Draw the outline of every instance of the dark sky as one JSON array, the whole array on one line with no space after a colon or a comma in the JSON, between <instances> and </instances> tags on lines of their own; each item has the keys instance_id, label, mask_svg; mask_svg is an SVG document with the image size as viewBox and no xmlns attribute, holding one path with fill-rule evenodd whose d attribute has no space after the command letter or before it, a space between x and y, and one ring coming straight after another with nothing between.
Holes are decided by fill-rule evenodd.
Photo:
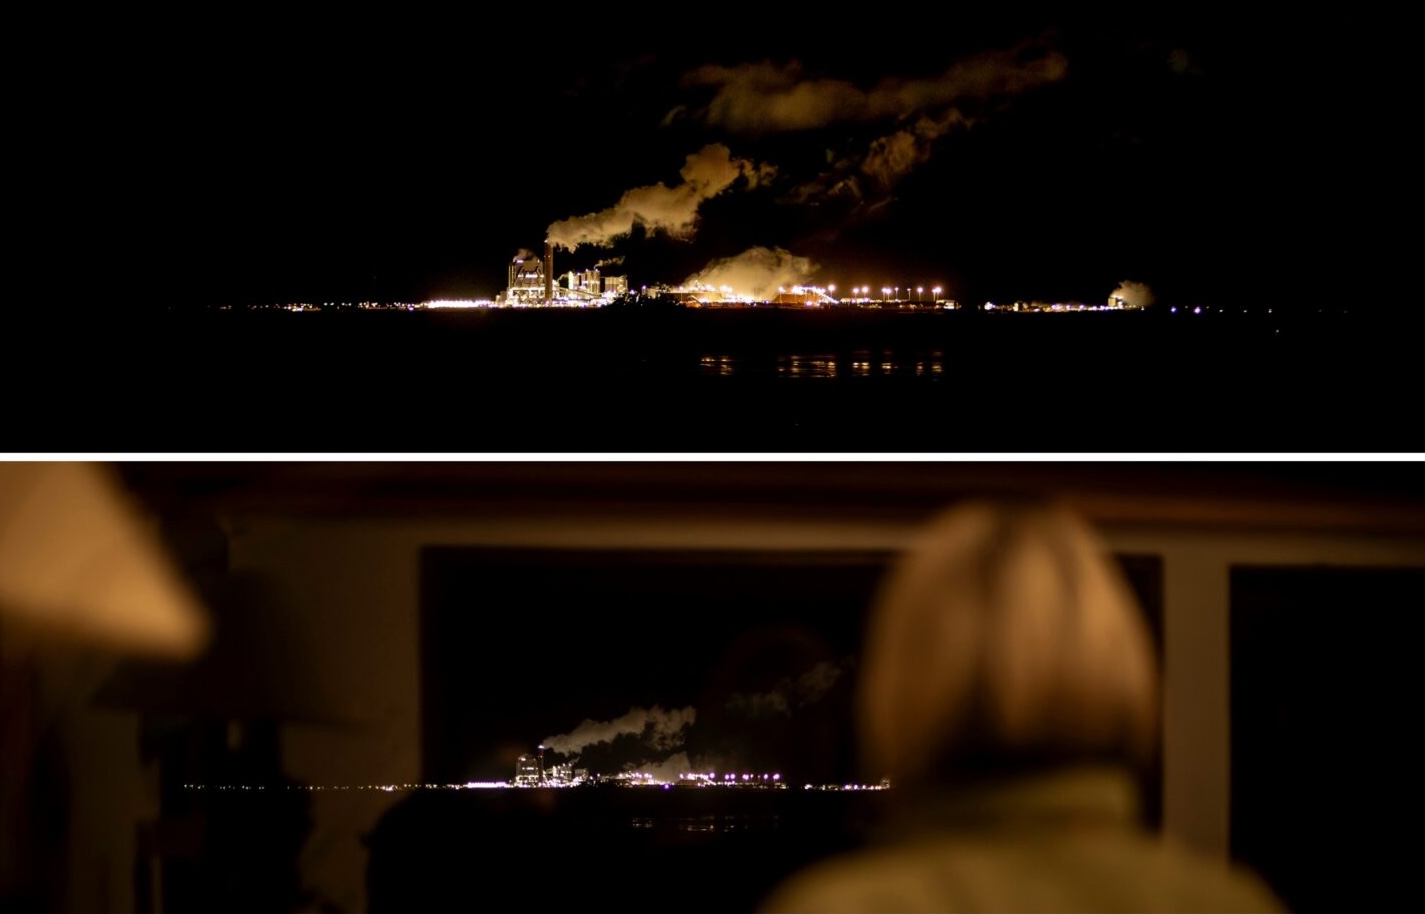
<instances>
[{"instance_id":1,"label":"dark sky","mask_svg":"<svg viewBox=\"0 0 1425 914\"><path fill-rule=\"evenodd\" d=\"M1271 300L1283 305L1374 290L1407 249L1390 218L1405 188L1394 183L1407 126L1385 98L1401 86L1379 41L1401 30L1358 14L1271 22L1201 6L1157 5L1128 19L1000 6L995 13L949 6L672 5L647 15L602 7L576 12L536 5L441 12L393 7L209 7L177 15L165 10L108 12L33 37L53 54L31 69L16 115L28 123L24 189L37 294L62 299L81 285L111 302L218 303L493 296L504 286L508 261L558 228L574 249L556 251L556 272L598 265L639 285L683 281L733 257L769 281L943 287L961 300L1101 301L1124 279L1146 284L1164 302Z\"/></svg>"},{"instance_id":2,"label":"dark sky","mask_svg":"<svg viewBox=\"0 0 1425 914\"><path fill-rule=\"evenodd\" d=\"M439 780L509 777L515 758L545 741L551 752L609 774L629 764L670 772L738 768L841 781L852 774L850 698L864 614L888 556L870 553L789 553L779 556L717 552L570 551L431 548L422 556L422 685L426 775Z\"/></svg>"}]
</instances>

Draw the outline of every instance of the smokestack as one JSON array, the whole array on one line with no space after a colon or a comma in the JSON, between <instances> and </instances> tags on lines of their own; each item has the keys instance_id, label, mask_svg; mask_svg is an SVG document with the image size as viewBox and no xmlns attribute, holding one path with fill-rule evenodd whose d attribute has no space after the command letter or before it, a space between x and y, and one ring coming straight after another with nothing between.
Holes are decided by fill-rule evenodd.
<instances>
[{"instance_id":1,"label":"smokestack","mask_svg":"<svg viewBox=\"0 0 1425 914\"><path fill-rule=\"evenodd\" d=\"M547 305L552 303L553 293L553 244L547 239L546 241L544 255L544 303Z\"/></svg>"}]
</instances>

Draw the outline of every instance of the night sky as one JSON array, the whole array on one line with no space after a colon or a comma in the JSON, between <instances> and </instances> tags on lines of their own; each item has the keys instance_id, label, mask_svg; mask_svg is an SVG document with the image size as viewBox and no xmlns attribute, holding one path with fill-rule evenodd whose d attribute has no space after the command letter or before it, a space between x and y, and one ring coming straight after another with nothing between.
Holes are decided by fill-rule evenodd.
<instances>
[{"instance_id":1,"label":"night sky","mask_svg":"<svg viewBox=\"0 0 1425 914\"><path fill-rule=\"evenodd\" d=\"M205 7L193 13L123 9L33 33L39 49L52 49L20 88L21 222L31 230L17 243L37 297L74 303L191 305L494 296L504 287L509 260L556 237L556 273L597 266L638 286L726 276L713 268L740 263L770 283L942 287L959 300L1103 301L1123 280L1145 283L1161 302L1273 302L1284 307L1389 297L1409 239L1395 225L1406 187L1397 180L1407 124L1387 99L1405 84L1389 71L1399 57L1382 42L1401 29L1363 14L1270 22L1205 7L1162 5L1129 18L1016 9L723 5L664 7L642 18L631 11L502 6L448 13L392 7Z\"/></svg>"},{"instance_id":2,"label":"night sky","mask_svg":"<svg viewBox=\"0 0 1425 914\"><path fill-rule=\"evenodd\" d=\"M889 558L881 553L793 553L783 557L735 554L430 548L422 554L422 681L425 776L441 782L509 778L515 759L546 742L549 761L570 761L607 775L631 766L669 778L691 770L783 772L789 777L841 783L856 773L849 706L866 607Z\"/></svg>"}]
</instances>

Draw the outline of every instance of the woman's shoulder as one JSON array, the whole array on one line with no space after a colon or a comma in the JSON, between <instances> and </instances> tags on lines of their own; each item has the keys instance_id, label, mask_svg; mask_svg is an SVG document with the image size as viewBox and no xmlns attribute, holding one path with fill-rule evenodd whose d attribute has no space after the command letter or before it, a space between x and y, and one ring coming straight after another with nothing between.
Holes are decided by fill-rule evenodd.
<instances>
[{"instance_id":1,"label":"woman's shoulder","mask_svg":"<svg viewBox=\"0 0 1425 914\"><path fill-rule=\"evenodd\" d=\"M993 886L1002 879L1017 880L1021 875L1013 851L996 841L968 840L962 835L917 836L913 839L875 845L827 858L790 876L763 902L763 912L885 912L979 910L978 900L997 894Z\"/></svg>"},{"instance_id":2,"label":"woman's shoulder","mask_svg":"<svg viewBox=\"0 0 1425 914\"><path fill-rule=\"evenodd\" d=\"M770 914L817 912L1080 911L1281 911L1281 902L1250 872L1206 859L1170 844L1130 832L1103 832L1058 840L1007 840L1005 836L937 836L884 845L829 858L792 875L764 900L761 910Z\"/></svg>"},{"instance_id":3,"label":"woman's shoulder","mask_svg":"<svg viewBox=\"0 0 1425 914\"><path fill-rule=\"evenodd\" d=\"M905 877L915 866L914 857L901 848L881 847L840 854L810 865L787 878L765 899L759 909L766 914L832 914L852 912L910 910L916 907L906 899Z\"/></svg>"}]
</instances>

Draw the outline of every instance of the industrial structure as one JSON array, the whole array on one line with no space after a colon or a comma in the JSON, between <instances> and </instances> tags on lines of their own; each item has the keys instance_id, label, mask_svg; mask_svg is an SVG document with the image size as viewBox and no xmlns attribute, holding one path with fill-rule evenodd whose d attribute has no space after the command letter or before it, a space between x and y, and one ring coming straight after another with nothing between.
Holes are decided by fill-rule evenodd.
<instances>
[{"instance_id":1,"label":"industrial structure","mask_svg":"<svg viewBox=\"0 0 1425 914\"><path fill-rule=\"evenodd\" d=\"M552 299L552 291L549 287L551 277L543 261L521 251L510 263L507 288L502 296L497 297L497 303L509 307L523 307L542 306L550 303Z\"/></svg>"},{"instance_id":2,"label":"industrial structure","mask_svg":"<svg viewBox=\"0 0 1425 914\"><path fill-rule=\"evenodd\" d=\"M880 299L872 297L870 286L853 287L849 296L834 298L834 289L808 285L797 285L755 298L726 286L715 287L696 282L678 286L646 288L642 291L691 308L739 308L765 306L791 308L856 307L960 310L960 302L942 296L942 288L905 287L904 296L900 287L882 287ZM601 276L599 270L569 271L556 279L553 261L553 245L546 240L542 257L523 249L509 263L507 286L492 303L439 302L438 306L493 306L515 308L578 308L601 307L630 292L627 276ZM983 311L1040 312L1138 310L1145 306L1116 289L1103 305L1017 301L1009 304L984 303Z\"/></svg>"},{"instance_id":3,"label":"industrial structure","mask_svg":"<svg viewBox=\"0 0 1425 914\"><path fill-rule=\"evenodd\" d=\"M573 787L589 784L614 784L626 786L677 787L707 787L784 790L788 788L780 773L683 772L678 774L676 781L666 780L651 773L629 770L609 775L591 775L587 769L573 767L573 763L561 763L545 768L544 745L539 745L537 754L522 754L517 758L514 776L511 781L486 784L471 783L462 786L565 787ZM888 778L874 784L806 784L805 790L884 790L891 786Z\"/></svg>"},{"instance_id":4,"label":"industrial structure","mask_svg":"<svg viewBox=\"0 0 1425 914\"><path fill-rule=\"evenodd\" d=\"M589 774L583 769L576 769L569 763L553 765L546 769L544 762L544 746L540 746L536 755L520 755L516 761L515 775L511 783L515 786L575 786L587 780Z\"/></svg>"},{"instance_id":5,"label":"industrial structure","mask_svg":"<svg viewBox=\"0 0 1425 914\"><path fill-rule=\"evenodd\" d=\"M546 242L543 257L538 257L527 251L520 251L509 264L507 288L497 298L495 304L502 307L597 307L608 303L618 296L628 292L628 278L619 276L602 277L597 269L566 273L560 282L556 281L553 265L553 245Z\"/></svg>"},{"instance_id":6,"label":"industrial structure","mask_svg":"<svg viewBox=\"0 0 1425 914\"><path fill-rule=\"evenodd\" d=\"M516 786L535 786L544 783L543 754L542 749L539 755L520 755L516 762L515 775L513 781Z\"/></svg>"}]
</instances>

